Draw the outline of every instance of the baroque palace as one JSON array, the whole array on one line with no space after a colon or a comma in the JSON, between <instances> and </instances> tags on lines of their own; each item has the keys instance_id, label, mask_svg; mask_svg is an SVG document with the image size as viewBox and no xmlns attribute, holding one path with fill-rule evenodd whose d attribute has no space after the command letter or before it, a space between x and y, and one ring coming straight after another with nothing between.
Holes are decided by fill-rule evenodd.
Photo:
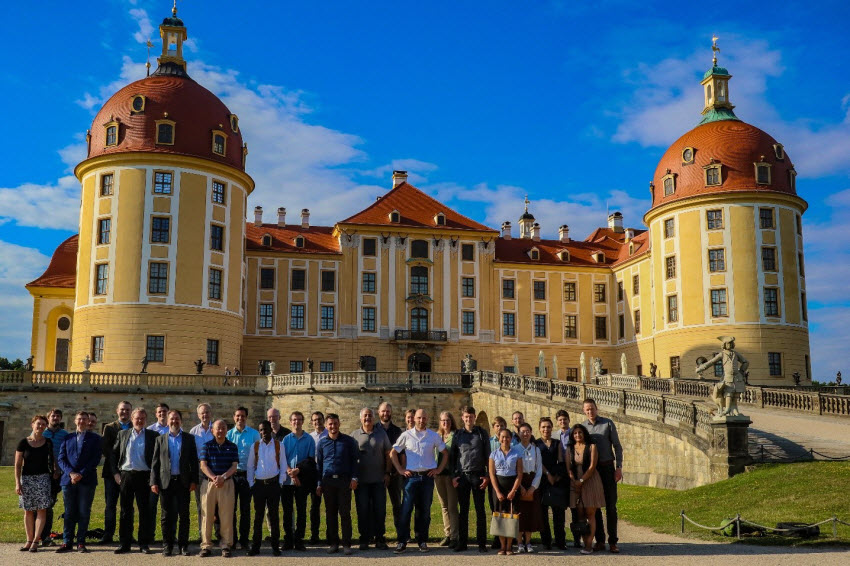
<instances>
[{"instance_id":1,"label":"baroque palace","mask_svg":"<svg viewBox=\"0 0 850 566\"><path fill-rule=\"evenodd\" d=\"M139 372L145 359L150 373L195 373L195 360L205 361L204 373L219 374L239 368L242 373L275 372L366 370L458 371L467 352L484 368L577 380L581 363L599 357L610 371L647 375L653 362L661 377L693 376L696 359L720 350L719 335L736 336L738 350L749 360L751 384L792 384L794 374L811 379L801 218L807 205L796 193L794 165L778 141L735 116L729 95L729 72L715 61L702 80L706 103L698 125L674 142L661 158L650 186L653 204L642 220L647 229L628 228L617 211L587 238L574 240L565 224L556 240L544 239L527 203L516 228L506 221L498 231L465 217L409 184L405 171L395 171L390 190L361 211L331 226L312 226L307 208L294 219L282 207L270 214L257 205L248 221L247 200L255 185L246 171L247 149L237 117L217 97L190 78L183 55L186 28L175 12L159 26L163 44L156 72L117 91L97 114L88 135L88 156L74 170L82 188L79 233L60 244L44 274L26 286L34 298L31 352L36 370L81 371L89 360L95 372Z\"/></svg>"}]
</instances>

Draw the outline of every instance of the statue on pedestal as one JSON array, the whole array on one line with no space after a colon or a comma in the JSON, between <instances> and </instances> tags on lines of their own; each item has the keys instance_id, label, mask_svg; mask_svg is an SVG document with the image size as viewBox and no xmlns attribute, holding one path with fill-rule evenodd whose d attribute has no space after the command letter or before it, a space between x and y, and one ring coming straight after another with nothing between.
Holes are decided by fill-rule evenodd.
<instances>
[{"instance_id":1,"label":"statue on pedestal","mask_svg":"<svg viewBox=\"0 0 850 566\"><path fill-rule=\"evenodd\" d=\"M840 371L838 371L836 375L836 385L838 385L840 386L842 382L842 375ZM32 358L28 359L31 360Z\"/></svg>"},{"instance_id":2,"label":"statue on pedestal","mask_svg":"<svg viewBox=\"0 0 850 566\"><path fill-rule=\"evenodd\" d=\"M362 355L360 356L359 357L358 366L359 370L364 371L366 370L367 361L366 356Z\"/></svg>"},{"instance_id":3,"label":"statue on pedestal","mask_svg":"<svg viewBox=\"0 0 850 566\"><path fill-rule=\"evenodd\" d=\"M620 358L621 370L621 374L626 375L628 374L627 362L627 358L625 353L622 353Z\"/></svg>"},{"instance_id":4,"label":"statue on pedestal","mask_svg":"<svg viewBox=\"0 0 850 566\"><path fill-rule=\"evenodd\" d=\"M596 376L603 375L603 363L601 359L602 358L594 358L592 363L593 365L594 371L594 375Z\"/></svg>"},{"instance_id":5,"label":"statue on pedestal","mask_svg":"<svg viewBox=\"0 0 850 566\"><path fill-rule=\"evenodd\" d=\"M200 358L194 362L194 364L196 368L196 374L200 375L201 374L203 373L203 369L205 364L204 360Z\"/></svg>"},{"instance_id":6,"label":"statue on pedestal","mask_svg":"<svg viewBox=\"0 0 850 566\"><path fill-rule=\"evenodd\" d=\"M89 372L92 361L89 355L87 354L86 354L85 358L81 361L84 367L84 372Z\"/></svg>"},{"instance_id":7,"label":"statue on pedestal","mask_svg":"<svg viewBox=\"0 0 850 566\"><path fill-rule=\"evenodd\" d=\"M654 363L650 363L650 378L657 378L657 365Z\"/></svg>"},{"instance_id":8,"label":"statue on pedestal","mask_svg":"<svg viewBox=\"0 0 850 566\"><path fill-rule=\"evenodd\" d=\"M544 354L542 350L540 350L538 356L538 368L537 373L538 373L537 377L546 377L546 371L545 358Z\"/></svg>"},{"instance_id":9,"label":"statue on pedestal","mask_svg":"<svg viewBox=\"0 0 850 566\"><path fill-rule=\"evenodd\" d=\"M582 384L587 382L587 374L585 354L584 352L581 352L580 357L580 376Z\"/></svg>"},{"instance_id":10,"label":"statue on pedestal","mask_svg":"<svg viewBox=\"0 0 850 566\"><path fill-rule=\"evenodd\" d=\"M311 374L314 370L314 360L313 362L312 358L308 358L307 361L308 370Z\"/></svg>"},{"instance_id":11,"label":"statue on pedestal","mask_svg":"<svg viewBox=\"0 0 850 566\"><path fill-rule=\"evenodd\" d=\"M723 346L720 352L697 367L697 374L711 367L719 360L722 364L724 376L722 381L716 384L712 393L712 397L720 410L717 416L742 416L738 409L737 402L740 394L746 392L745 375L749 362L735 350L734 337L722 336L717 338L722 342Z\"/></svg>"},{"instance_id":12,"label":"statue on pedestal","mask_svg":"<svg viewBox=\"0 0 850 566\"><path fill-rule=\"evenodd\" d=\"M270 361L269 364L269 375L275 375L276 369L276 362L274 361Z\"/></svg>"},{"instance_id":13,"label":"statue on pedestal","mask_svg":"<svg viewBox=\"0 0 850 566\"><path fill-rule=\"evenodd\" d=\"M149 361L146 356L142 358L141 362L142 366L140 372L141 374L145 374L147 373L147 369L148 361Z\"/></svg>"},{"instance_id":14,"label":"statue on pedestal","mask_svg":"<svg viewBox=\"0 0 850 566\"><path fill-rule=\"evenodd\" d=\"M792 374L795 386L799 386L801 381L801 374L797 371Z\"/></svg>"},{"instance_id":15,"label":"statue on pedestal","mask_svg":"<svg viewBox=\"0 0 850 566\"><path fill-rule=\"evenodd\" d=\"M30 355L27 359L25 367L25 371L29 372L33 371L34 365L34 356ZM840 371L838 375L839 383L840 385Z\"/></svg>"},{"instance_id":16,"label":"statue on pedestal","mask_svg":"<svg viewBox=\"0 0 850 566\"><path fill-rule=\"evenodd\" d=\"M462 361L462 373L470 373L477 370L477 361L473 359L471 353L467 353Z\"/></svg>"}]
</instances>

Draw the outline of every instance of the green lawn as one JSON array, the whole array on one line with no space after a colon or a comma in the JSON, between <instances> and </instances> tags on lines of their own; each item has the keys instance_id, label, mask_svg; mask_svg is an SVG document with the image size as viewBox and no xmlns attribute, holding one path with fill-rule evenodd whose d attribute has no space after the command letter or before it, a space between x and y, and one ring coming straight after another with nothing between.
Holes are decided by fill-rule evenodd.
<instances>
[{"instance_id":1,"label":"green lawn","mask_svg":"<svg viewBox=\"0 0 850 566\"><path fill-rule=\"evenodd\" d=\"M712 526L719 525L723 519L734 517L737 512L744 518L770 527L781 521L816 522L834 516L850 523L850 507L847 494L850 487L850 463L822 462L808 463L764 465L751 472L714 484L684 491L625 485L620 486L618 510L622 519L664 533L679 534L681 530L680 512L684 510L695 522ZM17 542L23 540L22 514L14 490L13 471L11 467L0 467L0 542ZM838 525L838 539L833 539L831 523L821 527L822 537L816 541L802 541L775 536L745 540L766 544L795 544L832 543L850 544L850 527ZM442 538L442 517L435 492L431 515L430 537L433 541ZM101 487L96 494L91 523L93 528L103 525L103 498ZM734 541L686 524L686 536L721 541ZM387 538L393 540L396 535L388 505L387 520ZM197 529L193 503L191 517L193 534ZM57 518L62 512L61 494L55 510ZM473 512L470 521L470 532L474 538L475 521ZM356 539L356 517L352 501L352 514L355 520L354 533Z\"/></svg>"},{"instance_id":2,"label":"green lawn","mask_svg":"<svg viewBox=\"0 0 850 566\"><path fill-rule=\"evenodd\" d=\"M625 485L620 487L618 508L620 517L632 523L649 527L658 532L679 534L681 530L681 510L696 522L708 526L718 526L724 518L733 518L738 512L745 519L774 528L776 523L789 521L813 523L835 516L850 524L850 505L847 494L850 487L850 462L807 462L791 464L774 464L758 466L754 471L736 476L721 482L684 491L675 491L646 487ZM822 535L818 542L850 544L850 527L838 524L838 540L832 538L832 524L820 526ZM816 541L805 541L784 537L768 536L746 540L769 544L811 544ZM687 524L685 530L686 536L706 539L731 540Z\"/></svg>"}]
</instances>

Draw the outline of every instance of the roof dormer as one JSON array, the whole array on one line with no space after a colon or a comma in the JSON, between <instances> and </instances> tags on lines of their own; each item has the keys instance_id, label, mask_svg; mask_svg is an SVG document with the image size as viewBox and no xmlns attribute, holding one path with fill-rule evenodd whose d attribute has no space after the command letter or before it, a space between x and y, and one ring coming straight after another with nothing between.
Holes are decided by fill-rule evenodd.
<instances>
[{"instance_id":1,"label":"roof dormer","mask_svg":"<svg viewBox=\"0 0 850 566\"><path fill-rule=\"evenodd\" d=\"M601 251L595 251L597 252L593 252L592 257L596 263L604 264L606 261L604 253Z\"/></svg>"},{"instance_id":2,"label":"roof dormer","mask_svg":"<svg viewBox=\"0 0 850 566\"><path fill-rule=\"evenodd\" d=\"M536 247L531 247L527 252L528 258L535 261L539 261L540 257L540 252L538 248Z\"/></svg>"},{"instance_id":3,"label":"roof dormer","mask_svg":"<svg viewBox=\"0 0 850 566\"><path fill-rule=\"evenodd\" d=\"M434 217L434 221L435 225L440 226L445 226L446 224L446 216L442 212L438 212Z\"/></svg>"},{"instance_id":4,"label":"roof dormer","mask_svg":"<svg viewBox=\"0 0 850 566\"><path fill-rule=\"evenodd\" d=\"M391 223L400 223L401 219L400 211L396 210L391 211L388 216Z\"/></svg>"},{"instance_id":5,"label":"roof dormer","mask_svg":"<svg viewBox=\"0 0 850 566\"><path fill-rule=\"evenodd\" d=\"M561 250L557 253L558 258L563 262L569 262L571 258L570 252L568 250L565 249Z\"/></svg>"}]
</instances>

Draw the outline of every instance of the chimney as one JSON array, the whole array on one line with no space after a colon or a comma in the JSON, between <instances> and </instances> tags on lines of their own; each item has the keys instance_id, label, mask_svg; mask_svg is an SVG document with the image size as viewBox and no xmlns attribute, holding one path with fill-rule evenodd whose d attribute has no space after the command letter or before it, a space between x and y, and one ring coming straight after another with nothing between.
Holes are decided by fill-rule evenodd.
<instances>
[{"instance_id":1,"label":"chimney","mask_svg":"<svg viewBox=\"0 0 850 566\"><path fill-rule=\"evenodd\" d=\"M535 222L532 227L532 240L535 241L540 241L540 224Z\"/></svg>"},{"instance_id":2,"label":"chimney","mask_svg":"<svg viewBox=\"0 0 850 566\"><path fill-rule=\"evenodd\" d=\"M613 213L608 216L608 228L617 233L624 233L623 222L623 215L618 211Z\"/></svg>"},{"instance_id":3,"label":"chimney","mask_svg":"<svg viewBox=\"0 0 850 566\"><path fill-rule=\"evenodd\" d=\"M629 242L630 241L634 238L635 234L634 233L634 229L630 228L626 228L628 229L625 229L625 242Z\"/></svg>"},{"instance_id":4,"label":"chimney","mask_svg":"<svg viewBox=\"0 0 850 566\"><path fill-rule=\"evenodd\" d=\"M309 209L305 208L301 210L301 225L303 229L308 229L309 227L309 221L310 213Z\"/></svg>"},{"instance_id":5,"label":"chimney","mask_svg":"<svg viewBox=\"0 0 850 566\"><path fill-rule=\"evenodd\" d=\"M501 230L501 237L506 240L511 240L511 223L508 221L502 223Z\"/></svg>"},{"instance_id":6,"label":"chimney","mask_svg":"<svg viewBox=\"0 0 850 566\"><path fill-rule=\"evenodd\" d=\"M262 206L256 206L254 210L254 223L256 227L262 226L263 220L262 221L263 214L263 210Z\"/></svg>"},{"instance_id":7,"label":"chimney","mask_svg":"<svg viewBox=\"0 0 850 566\"><path fill-rule=\"evenodd\" d=\"M286 209L285 207L279 207L277 211L278 213L278 219L277 223L278 227L284 227L285 225Z\"/></svg>"},{"instance_id":8,"label":"chimney","mask_svg":"<svg viewBox=\"0 0 850 566\"><path fill-rule=\"evenodd\" d=\"M407 171L395 170L392 175L393 187L394 188L398 186L403 183L407 183L408 175Z\"/></svg>"},{"instance_id":9,"label":"chimney","mask_svg":"<svg viewBox=\"0 0 850 566\"><path fill-rule=\"evenodd\" d=\"M559 231L559 241L562 243L570 243L569 230L569 226L565 224L565 225L560 226Z\"/></svg>"}]
</instances>

